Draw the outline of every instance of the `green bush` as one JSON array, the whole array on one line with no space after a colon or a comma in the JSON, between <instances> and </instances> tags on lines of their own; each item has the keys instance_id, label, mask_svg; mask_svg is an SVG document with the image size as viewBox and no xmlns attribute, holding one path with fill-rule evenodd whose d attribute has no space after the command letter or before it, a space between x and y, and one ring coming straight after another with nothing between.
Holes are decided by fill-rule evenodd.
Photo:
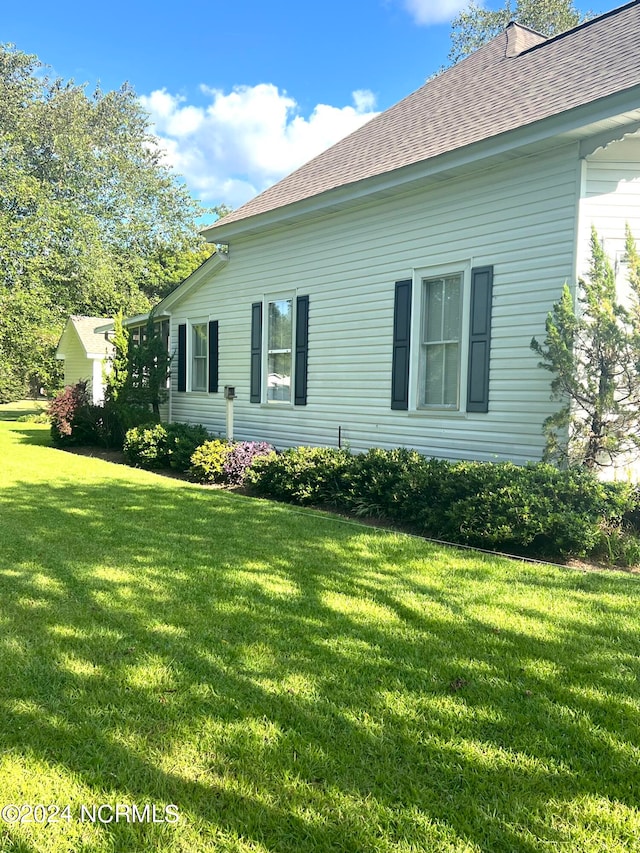
<instances>
[{"instance_id":1,"label":"green bush","mask_svg":"<svg viewBox=\"0 0 640 853\"><path fill-rule=\"evenodd\" d=\"M106 401L103 406L97 408L97 414L96 432L101 445L108 448L122 449L127 432L135 427L144 426L150 426L160 421L149 409L141 406L125 404L120 402Z\"/></svg>"},{"instance_id":2,"label":"green bush","mask_svg":"<svg viewBox=\"0 0 640 853\"><path fill-rule=\"evenodd\" d=\"M169 453L167 429L165 424L159 423L157 424L135 427L127 431L123 446L123 450L125 457L130 464L138 467L150 469L169 467Z\"/></svg>"},{"instance_id":3,"label":"green bush","mask_svg":"<svg viewBox=\"0 0 640 853\"><path fill-rule=\"evenodd\" d=\"M245 482L254 494L303 505L325 505L344 509L349 503L349 499L352 489L349 475L354 458L348 451L329 448L299 447L286 450L279 454L256 459L247 473Z\"/></svg>"},{"instance_id":4,"label":"green bush","mask_svg":"<svg viewBox=\"0 0 640 853\"><path fill-rule=\"evenodd\" d=\"M543 463L518 466L512 463L456 462L426 458L411 449L373 450L355 456L340 450L301 447L255 462L247 477L255 494L300 504L326 505L358 515L387 519L413 532L461 544L549 557L583 556L600 553L615 532L623 530L623 519L632 513L638 498L629 484L604 483L584 469L561 470Z\"/></svg>"},{"instance_id":5,"label":"green bush","mask_svg":"<svg viewBox=\"0 0 640 853\"><path fill-rule=\"evenodd\" d=\"M233 447L232 443L226 440L218 439L203 442L193 453L191 459L190 474L199 482L212 484L225 482L224 467L225 462Z\"/></svg>"},{"instance_id":6,"label":"green bush","mask_svg":"<svg viewBox=\"0 0 640 853\"><path fill-rule=\"evenodd\" d=\"M206 428L200 424L194 425L183 423L171 423L165 425L167 436L167 443L168 463L173 469L183 472L189 471L193 452L201 445L209 440L210 435Z\"/></svg>"},{"instance_id":7,"label":"green bush","mask_svg":"<svg viewBox=\"0 0 640 853\"><path fill-rule=\"evenodd\" d=\"M50 416L46 412L42 411L42 412L26 414L20 416L16 418L16 422L40 424L45 424L50 423Z\"/></svg>"},{"instance_id":8,"label":"green bush","mask_svg":"<svg viewBox=\"0 0 640 853\"><path fill-rule=\"evenodd\" d=\"M135 427L127 431L123 447L125 457L129 463L138 467L153 469L168 467L181 471L188 471L190 463L190 459L196 448L209 438L209 432L201 425L194 425L182 423L162 423L148 424Z\"/></svg>"}]
</instances>

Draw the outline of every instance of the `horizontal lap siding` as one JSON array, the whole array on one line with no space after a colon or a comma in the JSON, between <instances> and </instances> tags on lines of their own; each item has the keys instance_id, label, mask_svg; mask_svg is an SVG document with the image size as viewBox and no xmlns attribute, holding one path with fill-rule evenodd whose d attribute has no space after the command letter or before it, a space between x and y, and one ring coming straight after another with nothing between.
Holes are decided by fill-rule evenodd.
<instances>
[{"instance_id":1,"label":"horizontal lap siding","mask_svg":"<svg viewBox=\"0 0 640 853\"><path fill-rule=\"evenodd\" d=\"M636 242L640 247L640 137L633 136L598 151L586 161L586 171L580 208L580 224L578 250L578 274L585 277L589 271L591 225L595 225L599 237L604 240L604 248L614 262L617 253L623 252L624 244L625 224L629 223Z\"/></svg>"},{"instance_id":2,"label":"horizontal lap siding","mask_svg":"<svg viewBox=\"0 0 640 853\"><path fill-rule=\"evenodd\" d=\"M637 245L640 249L640 136L634 135L598 151L586 160L583 187L583 196L580 202L579 233L577 257L577 269L579 277L587 277L589 272L591 227L594 226L612 263L623 256L625 239L625 224L629 224ZM618 459L615 467L604 471L604 476L640 479L640 462L635 459ZM624 299L629 287L624 268L618 267L616 281L619 298Z\"/></svg>"},{"instance_id":3,"label":"horizontal lap siding","mask_svg":"<svg viewBox=\"0 0 640 853\"><path fill-rule=\"evenodd\" d=\"M545 162L529 159L470 178L441 182L263 235L232 241L229 264L207 284L176 307L171 328L175 337L177 324L204 315L220 321L220 385L235 385L238 397L234 405L235 437L268 440L280 447L302 443L336 445L340 427L343 440L357 450L372 446L413 446L428 454L454 458L512 458L518 461L540 457L543 445L541 422L554 408L549 399L549 375L537 367L537 359L528 346L533 334L543 336L545 316L572 272L577 185L576 149L572 146L553 151ZM465 261L475 266L494 265L493 331L489 413L466 414L409 413L390 409L394 282L411 277L414 268ZM310 295L309 322L308 406L294 408L249 404L250 305L265 294L290 290ZM225 405L223 394L173 394L172 419L204 423L214 431L224 431Z\"/></svg>"},{"instance_id":4,"label":"horizontal lap siding","mask_svg":"<svg viewBox=\"0 0 640 853\"><path fill-rule=\"evenodd\" d=\"M84 348L74 334L69 333L69 342L66 347L64 363L64 381L65 385L74 385L83 380L87 380L91 388L93 381L93 361L87 358Z\"/></svg>"}]
</instances>

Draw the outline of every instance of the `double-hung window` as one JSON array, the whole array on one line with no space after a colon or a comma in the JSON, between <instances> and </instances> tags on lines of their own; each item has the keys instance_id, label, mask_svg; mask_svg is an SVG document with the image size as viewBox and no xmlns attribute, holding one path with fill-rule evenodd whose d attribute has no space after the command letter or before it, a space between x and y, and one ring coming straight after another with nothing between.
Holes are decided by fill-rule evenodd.
<instances>
[{"instance_id":1,"label":"double-hung window","mask_svg":"<svg viewBox=\"0 0 640 853\"><path fill-rule=\"evenodd\" d=\"M489 396L493 286L493 266L472 266L467 262L446 267L416 270L413 278L395 281L391 391L391 408L395 410L450 410L468 413L485 413L489 411Z\"/></svg>"},{"instance_id":2,"label":"double-hung window","mask_svg":"<svg viewBox=\"0 0 640 853\"><path fill-rule=\"evenodd\" d=\"M218 393L219 344L219 320L203 321L199 319L177 324L177 391L181 393L188 392L199 392Z\"/></svg>"},{"instance_id":3,"label":"double-hung window","mask_svg":"<svg viewBox=\"0 0 640 853\"><path fill-rule=\"evenodd\" d=\"M191 327L192 338L191 381L191 391L207 391L207 352L208 346L207 327L207 323L193 323Z\"/></svg>"},{"instance_id":4,"label":"double-hung window","mask_svg":"<svg viewBox=\"0 0 640 853\"><path fill-rule=\"evenodd\" d=\"M309 295L272 294L251 305L250 363L250 402L258 404L275 404L301 406L307 405L307 389L309 334Z\"/></svg>"},{"instance_id":5,"label":"double-hung window","mask_svg":"<svg viewBox=\"0 0 640 853\"><path fill-rule=\"evenodd\" d=\"M461 351L463 276L461 272L445 276L423 279L422 312L422 330L420 374L419 404L429 407L459 408L460 395Z\"/></svg>"},{"instance_id":6,"label":"double-hung window","mask_svg":"<svg viewBox=\"0 0 640 853\"><path fill-rule=\"evenodd\" d=\"M285 298L267 302L266 347L267 365L266 388L266 401L291 403L292 379L293 325L293 298Z\"/></svg>"}]
</instances>

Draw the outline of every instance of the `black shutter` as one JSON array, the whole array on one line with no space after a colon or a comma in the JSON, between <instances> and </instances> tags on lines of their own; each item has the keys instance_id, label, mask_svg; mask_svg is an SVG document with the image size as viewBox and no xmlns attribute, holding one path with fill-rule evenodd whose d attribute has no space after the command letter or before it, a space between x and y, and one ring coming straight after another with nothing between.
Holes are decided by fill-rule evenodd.
<instances>
[{"instance_id":1,"label":"black shutter","mask_svg":"<svg viewBox=\"0 0 640 853\"><path fill-rule=\"evenodd\" d=\"M209 322L208 329L208 391L211 393L218 393L218 358L219 348L218 325L218 320Z\"/></svg>"},{"instance_id":2,"label":"black shutter","mask_svg":"<svg viewBox=\"0 0 640 853\"><path fill-rule=\"evenodd\" d=\"M177 372L178 370L177 385L178 392L186 392L186 348L187 328L186 324L178 324L178 351L177 355L178 363Z\"/></svg>"},{"instance_id":3,"label":"black shutter","mask_svg":"<svg viewBox=\"0 0 640 853\"><path fill-rule=\"evenodd\" d=\"M309 296L298 296L296 302L296 336L294 382L294 405L307 405L308 347L308 322Z\"/></svg>"},{"instance_id":4,"label":"black shutter","mask_svg":"<svg viewBox=\"0 0 640 853\"><path fill-rule=\"evenodd\" d=\"M489 376L492 298L493 266L472 268L471 277L471 303L468 376L467 412L488 412L489 400Z\"/></svg>"},{"instance_id":5,"label":"black shutter","mask_svg":"<svg viewBox=\"0 0 640 853\"><path fill-rule=\"evenodd\" d=\"M251 326L251 359L250 382L250 403L261 403L262 370L261 366L262 348L262 302L252 303Z\"/></svg>"},{"instance_id":6,"label":"black shutter","mask_svg":"<svg viewBox=\"0 0 640 853\"><path fill-rule=\"evenodd\" d=\"M412 280L395 282L392 373L391 408L397 410L408 410L409 382L410 341L411 331L411 308Z\"/></svg>"}]
</instances>

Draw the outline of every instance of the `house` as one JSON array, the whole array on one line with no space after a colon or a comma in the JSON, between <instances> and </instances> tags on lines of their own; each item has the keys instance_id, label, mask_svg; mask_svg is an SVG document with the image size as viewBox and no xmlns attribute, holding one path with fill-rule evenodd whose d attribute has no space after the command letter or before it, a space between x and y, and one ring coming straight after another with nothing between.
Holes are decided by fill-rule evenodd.
<instances>
[{"instance_id":1,"label":"house","mask_svg":"<svg viewBox=\"0 0 640 853\"><path fill-rule=\"evenodd\" d=\"M98 330L106 324L110 324L109 318L92 317L73 315L67 321L56 351L56 358L64 361L64 385L73 385L80 381L87 380L94 405L103 402L104 396L103 372L107 358L113 353L113 346L109 341L104 331Z\"/></svg>"},{"instance_id":2,"label":"house","mask_svg":"<svg viewBox=\"0 0 640 853\"><path fill-rule=\"evenodd\" d=\"M637 0L549 40L515 22L486 45L208 229L207 239L229 250L217 252L157 306L156 316L169 319L173 365L169 405L171 420L198 423L225 434L225 385L234 388L235 438L267 440L277 446L347 444L355 450L406 445L438 458L523 461L540 459L544 445L542 423L558 404L550 399L549 377L530 348L531 337L544 338L545 317L567 281L574 284L588 269L590 228L594 224L613 260L621 262L625 221L640 240L640 6Z\"/></svg>"}]
</instances>

